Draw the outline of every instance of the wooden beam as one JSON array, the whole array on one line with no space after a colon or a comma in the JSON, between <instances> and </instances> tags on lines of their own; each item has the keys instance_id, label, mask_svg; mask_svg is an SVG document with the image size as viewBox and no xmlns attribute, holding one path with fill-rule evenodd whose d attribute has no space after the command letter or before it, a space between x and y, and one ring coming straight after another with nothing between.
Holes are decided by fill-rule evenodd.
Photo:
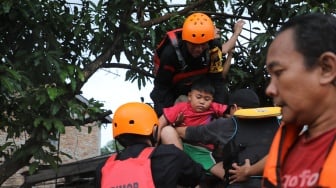
<instances>
[{"instance_id":1,"label":"wooden beam","mask_svg":"<svg viewBox=\"0 0 336 188\"><path fill-rule=\"evenodd\" d=\"M59 178L78 175L90 172L95 172L98 165L106 161L110 155L103 155L105 156L94 157L96 158L87 159L72 163L70 163L62 165L57 169L55 169L51 168L38 170L35 174L31 175L24 175L24 186L27 185L33 185L42 182Z\"/></svg>"}]
</instances>

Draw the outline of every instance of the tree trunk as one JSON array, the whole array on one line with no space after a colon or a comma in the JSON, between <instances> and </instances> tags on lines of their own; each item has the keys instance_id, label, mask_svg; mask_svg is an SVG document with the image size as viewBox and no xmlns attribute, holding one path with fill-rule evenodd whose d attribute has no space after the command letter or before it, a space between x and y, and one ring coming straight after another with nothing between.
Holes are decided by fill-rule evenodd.
<instances>
[{"instance_id":1,"label":"tree trunk","mask_svg":"<svg viewBox=\"0 0 336 188\"><path fill-rule=\"evenodd\" d=\"M39 145L37 144L31 140L28 140L20 149L14 152L13 158L6 159L4 163L0 166L0 185L2 185L7 179L13 175L19 170L24 167L29 165L29 161L33 156L34 149Z\"/></svg>"}]
</instances>

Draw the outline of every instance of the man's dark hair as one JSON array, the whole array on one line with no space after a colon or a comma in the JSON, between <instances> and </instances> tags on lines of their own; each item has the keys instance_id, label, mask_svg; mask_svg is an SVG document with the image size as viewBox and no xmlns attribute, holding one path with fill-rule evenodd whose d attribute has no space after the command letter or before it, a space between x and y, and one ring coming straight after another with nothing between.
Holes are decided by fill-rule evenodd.
<instances>
[{"instance_id":1,"label":"man's dark hair","mask_svg":"<svg viewBox=\"0 0 336 188\"><path fill-rule=\"evenodd\" d=\"M123 134L116 137L116 140L124 147L133 146L131 145L140 144L147 144L148 140L151 140L151 135L149 136L133 134Z\"/></svg>"},{"instance_id":2,"label":"man's dark hair","mask_svg":"<svg viewBox=\"0 0 336 188\"><path fill-rule=\"evenodd\" d=\"M212 95L216 94L215 93L215 88L212 83L208 78L204 77L201 77L199 78L193 82L192 87L191 85L191 90L195 90L204 92L209 93Z\"/></svg>"},{"instance_id":3,"label":"man's dark hair","mask_svg":"<svg viewBox=\"0 0 336 188\"><path fill-rule=\"evenodd\" d=\"M236 90L231 94L229 96L229 100L228 104L231 106L235 104L240 107L245 108L255 108L260 107L260 101L258 96L255 92L254 90L245 88L246 89L240 89Z\"/></svg>"},{"instance_id":4,"label":"man's dark hair","mask_svg":"<svg viewBox=\"0 0 336 188\"><path fill-rule=\"evenodd\" d=\"M315 66L315 64L322 53L329 51L336 54L336 19L333 15L318 13L312 13L308 14L302 15L292 18L282 26L278 33L280 33L288 29L294 29L294 41L296 49L298 52L302 53L305 59L305 63L307 68L311 68Z\"/></svg>"}]
</instances>

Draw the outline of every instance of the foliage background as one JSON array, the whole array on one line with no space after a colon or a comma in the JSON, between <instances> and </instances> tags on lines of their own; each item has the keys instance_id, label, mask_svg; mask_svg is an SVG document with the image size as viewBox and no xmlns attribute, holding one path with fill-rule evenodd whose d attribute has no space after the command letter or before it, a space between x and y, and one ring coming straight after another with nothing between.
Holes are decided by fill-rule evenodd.
<instances>
[{"instance_id":1,"label":"foliage background","mask_svg":"<svg viewBox=\"0 0 336 188\"><path fill-rule=\"evenodd\" d=\"M188 0L183 4L172 4L168 1L158 0L153 1L127 0L92 1L84 0L77 3L70 3L65 0L1 0L0 5L0 129L8 134L6 142L0 144L0 156L4 161L0 166L0 185L23 166L29 166L31 174L38 169L41 164L49 164L56 168L59 161L56 148L51 144L49 140L57 140L59 134L64 134L64 126L75 126L79 129L83 124L98 121L110 113L102 108L103 104L92 98L87 105L77 100L76 95L81 94L81 89L88 79L100 68L118 68L127 69L126 82L137 82L139 89L152 80L152 58L155 47L167 31L176 27L180 27L185 17L193 11L203 11L211 16L215 21L216 25L223 33L223 41L227 40L226 34L231 33L234 23L239 19L244 19L249 23L249 27L245 27L245 33L243 42L238 43L234 54L235 64L231 67L229 75L229 87L233 90L237 88L250 87L255 89L261 98L263 105L271 105L271 100L265 96L264 91L268 81L268 77L264 67L265 56L266 50L278 27L289 18L299 14L318 11L328 13L334 13L336 5L335 1L259 0ZM26 136L26 141L23 145L15 143L13 139L21 136ZM126 56L127 62L121 62L121 55ZM111 62L113 56L117 62Z\"/></svg>"}]
</instances>

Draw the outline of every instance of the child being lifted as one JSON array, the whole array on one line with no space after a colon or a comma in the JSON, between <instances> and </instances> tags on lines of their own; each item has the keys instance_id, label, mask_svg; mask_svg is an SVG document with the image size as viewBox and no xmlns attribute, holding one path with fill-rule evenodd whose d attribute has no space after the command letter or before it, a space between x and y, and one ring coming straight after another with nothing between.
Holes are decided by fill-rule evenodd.
<instances>
[{"instance_id":1,"label":"child being lifted","mask_svg":"<svg viewBox=\"0 0 336 188\"><path fill-rule=\"evenodd\" d=\"M174 106L163 109L163 114L159 119L159 125L160 129L168 125L177 126L189 126L204 125L210 122L212 119L224 116L227 109L227 105L217 103L213 102L213 98L215 91L215 89L211 82L206 78L202 77L193 83L187 97L188 101L180 102L176 103ZM223 180L225 173L222 162L215 163L217 162L212 155L212 152L214 148L213 144L192 143L188 143L176 140L173 134L165 132L161 134L161 144L174 144L179 148L184 151L195 161L201 164L203 168L219 178Z\"/></svg>"}]
</instances>

